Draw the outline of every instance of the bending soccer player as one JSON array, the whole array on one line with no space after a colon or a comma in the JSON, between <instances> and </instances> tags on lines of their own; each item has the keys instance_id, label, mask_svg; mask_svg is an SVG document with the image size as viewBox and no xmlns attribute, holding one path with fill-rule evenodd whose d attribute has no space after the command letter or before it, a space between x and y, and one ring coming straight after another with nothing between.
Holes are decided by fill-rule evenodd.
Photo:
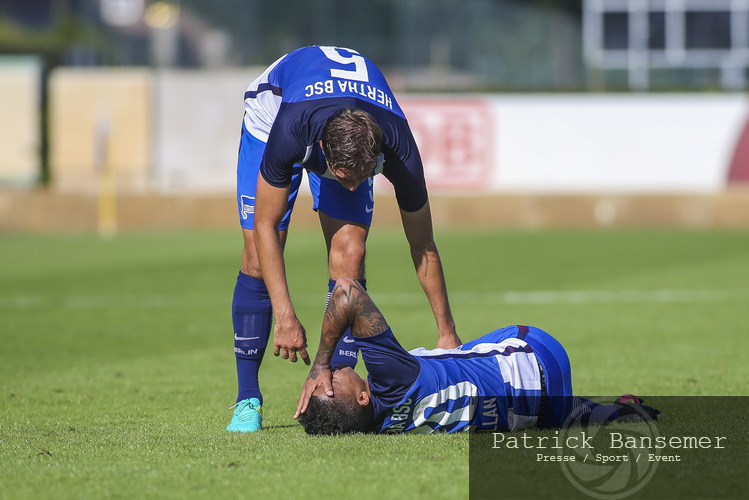
<instances>
[{"instance_id":1,"label":"bending soccer player","mask_svg":"<svg viewBox=\"0 0 749 500\"><path fill-rule=\"evenodd\" d=\"M299 356L309 365L305 329L297 317L289 292L283 255L292 210L300 186L303 170L307 170L314 208L318 213L327 248L329 272L328 294L336 278L347 277L365 283L366 242L374 208L373 177L380 172L392 183L416 272L435 315L439 347L455 347L460 344L450 309L441 261L433 238L431 214L421 158L405 117L378 67L354 50L334 47L314 46L297 49L276 61L247 88L237 170L237 200L244 241L242 264L234 292L232 310L238 391L234 414L227 431L252 432L261 429L263 400L258 381L259 368L264 356L275 312L274 354L296 363ZM357 353L350 338L344 338L335 363L356 364Z\"/></svg>"},{"instance_id":2,"label":"bending soccer player","mask_svg":"<svg viewBox=\"0 0 749 500\"><path fill-rule=\"evenodd\" d=\"M319 349L299 400L296 415L308 434L336 434L356 432L404 432L427 433L438 431L454 432L466 430L508 431L534 427L543 428L562 427L569 419L584 424L655 419L658 412L631 395L622 396L612 405L604 405L573 396L569 362L566 352L557 340L537 327L513 326L500 329L453 349L418 349L408 352L398 343L383 316L362 286L354 280L342 279L336 282L325 314ZM369 374L365 381L349 366L331 367L332 352L343 333L349 327Z\"/></svg>"}]
</instances>

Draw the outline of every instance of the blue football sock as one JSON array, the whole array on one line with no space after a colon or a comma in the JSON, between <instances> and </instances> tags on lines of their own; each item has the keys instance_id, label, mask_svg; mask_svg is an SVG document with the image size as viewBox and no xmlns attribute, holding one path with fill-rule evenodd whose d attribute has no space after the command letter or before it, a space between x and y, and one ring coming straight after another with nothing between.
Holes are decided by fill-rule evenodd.
<instances>
[{"instance_id":1,"label":"blue football sock","mask_svg":"<svg viewBox=\"0 0 749 500\"><path fill-rule=\"evenodd\" d=\"M331 360L331 367L334 367L342 365L347 365L353 368L356 366L358 359L358 348L355 343L349 327L346 331L343 336L339 341ZM326 303L326 309L335 284L335 280L329 280L328 287L329 291ZM366 289L366 280L358 280L359 283Z\"/></svg>"},{"instance_id":2,"label":"blue football sock","mask_svg":"<svg viewBox=\"0 0 749 500\"><path fill-rule=\"evenodd\" d=\"M237 402L251 398L258 398L261 405L263 400L260 390L258 378L259 370L267 345L271 330L272 320L272 310L270 298L266 286L262 280L239 272L233 296L232 311L232 316L234 331L234 346L237 370L238 390Z\"/></svg>"}]
</instances>

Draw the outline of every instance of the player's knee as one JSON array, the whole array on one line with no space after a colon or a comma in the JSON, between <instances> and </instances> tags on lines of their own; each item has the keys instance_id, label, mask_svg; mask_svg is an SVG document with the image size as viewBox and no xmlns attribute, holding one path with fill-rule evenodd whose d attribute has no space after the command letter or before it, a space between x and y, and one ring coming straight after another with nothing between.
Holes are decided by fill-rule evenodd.
<instances>
[{"instance_id":1,"label":"player's knee","mask_svg":"<svg viewBox=\"0 0 749 500\"><path fill-rule=\"evenodd\" d=\"M351 239L336 243L332 246L330 251L329 260L330 268L339 270L339 274L358 276L362 271L366 254L366 248L364 242Z\"/></svg>"}]
</instances>

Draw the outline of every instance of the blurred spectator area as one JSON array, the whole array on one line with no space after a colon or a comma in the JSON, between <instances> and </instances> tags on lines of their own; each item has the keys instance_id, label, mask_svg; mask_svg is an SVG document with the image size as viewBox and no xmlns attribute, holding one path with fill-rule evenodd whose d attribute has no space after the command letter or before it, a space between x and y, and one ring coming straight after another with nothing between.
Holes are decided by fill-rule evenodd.
<instances>
[{"instance_id":1,"label":"blurred spectator area","mask_svg":"<svg viewBox=\"0 0 749 500\"><path fill-rule=\"evenodd\" d=\"M57 66L164 66L185 68L263 66L296 47L313 44L347 46L358 49L387 70L399 90L414 91L508 91L673 90L737 89L746 82L748 0L280 0L272 2L253 0L4 0L0 4L0 54L33 54L41 57L46 68Z\"/></svg>"},{"instance_id":2,"label":"blurred spectator area","mask_svg":"<svg viewBox=\"0 0 749 500\"><path fill-rule=\"evenodd\" d=\"M396 78L401 90L479 90L524 91L661 89L670 90L738 89L746 85L745 75L749 49L749 0L281 0L270 2L259 0L4 0L0 4L0 54L38 54L48 68L59 65L86 66L138 66L213 67L266 65L296 47L312 44L350 46L369 56Z\"/></svg>"}]
</instances>

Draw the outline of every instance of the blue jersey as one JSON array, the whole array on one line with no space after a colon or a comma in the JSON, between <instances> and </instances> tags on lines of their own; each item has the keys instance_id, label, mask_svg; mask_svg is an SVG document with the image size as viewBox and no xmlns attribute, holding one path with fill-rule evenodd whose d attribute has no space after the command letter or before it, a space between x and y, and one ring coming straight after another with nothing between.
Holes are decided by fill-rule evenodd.
<instances>
[{"instance_id":1,"label":"blue jersey","mask_svg":"<svg viewBox=\"0 0 749 500\"><path fill-rule=\"evenodd\" d=\"M329 117L344 106L363 110L373 116L383 130L382 156L375 173L382 173L393 184L400 209L412 212L422 208L428 199L420 155L404 115L380 70L370 61L354 50L335 47L311 46L298 49L279 59L249 86L245 94L244 128L251 134L267 144L260 167L261 174L266 182L279 188L290 185L294 163L322 176L331 177L319 144L323 129Z\"/></svg>"},{"instance_id":2,"label":"blue jersey","mask_svg":"<svg viewBox=\"0 0 749 500\"><path fill-rule=\"evenodd\" d=\"M522 338L523 327L512 326L492 333L455 349L415 350L408 352L402 348L389 329L377 336L356 339L369 374L369 380L376 424L382 433L401 432L428 433L437 431L454 432L469 430L486 430L505 431L532 427L538 423L542 392L541 375L538 361L532 347Z\"/></svg>"}]
</instances>

